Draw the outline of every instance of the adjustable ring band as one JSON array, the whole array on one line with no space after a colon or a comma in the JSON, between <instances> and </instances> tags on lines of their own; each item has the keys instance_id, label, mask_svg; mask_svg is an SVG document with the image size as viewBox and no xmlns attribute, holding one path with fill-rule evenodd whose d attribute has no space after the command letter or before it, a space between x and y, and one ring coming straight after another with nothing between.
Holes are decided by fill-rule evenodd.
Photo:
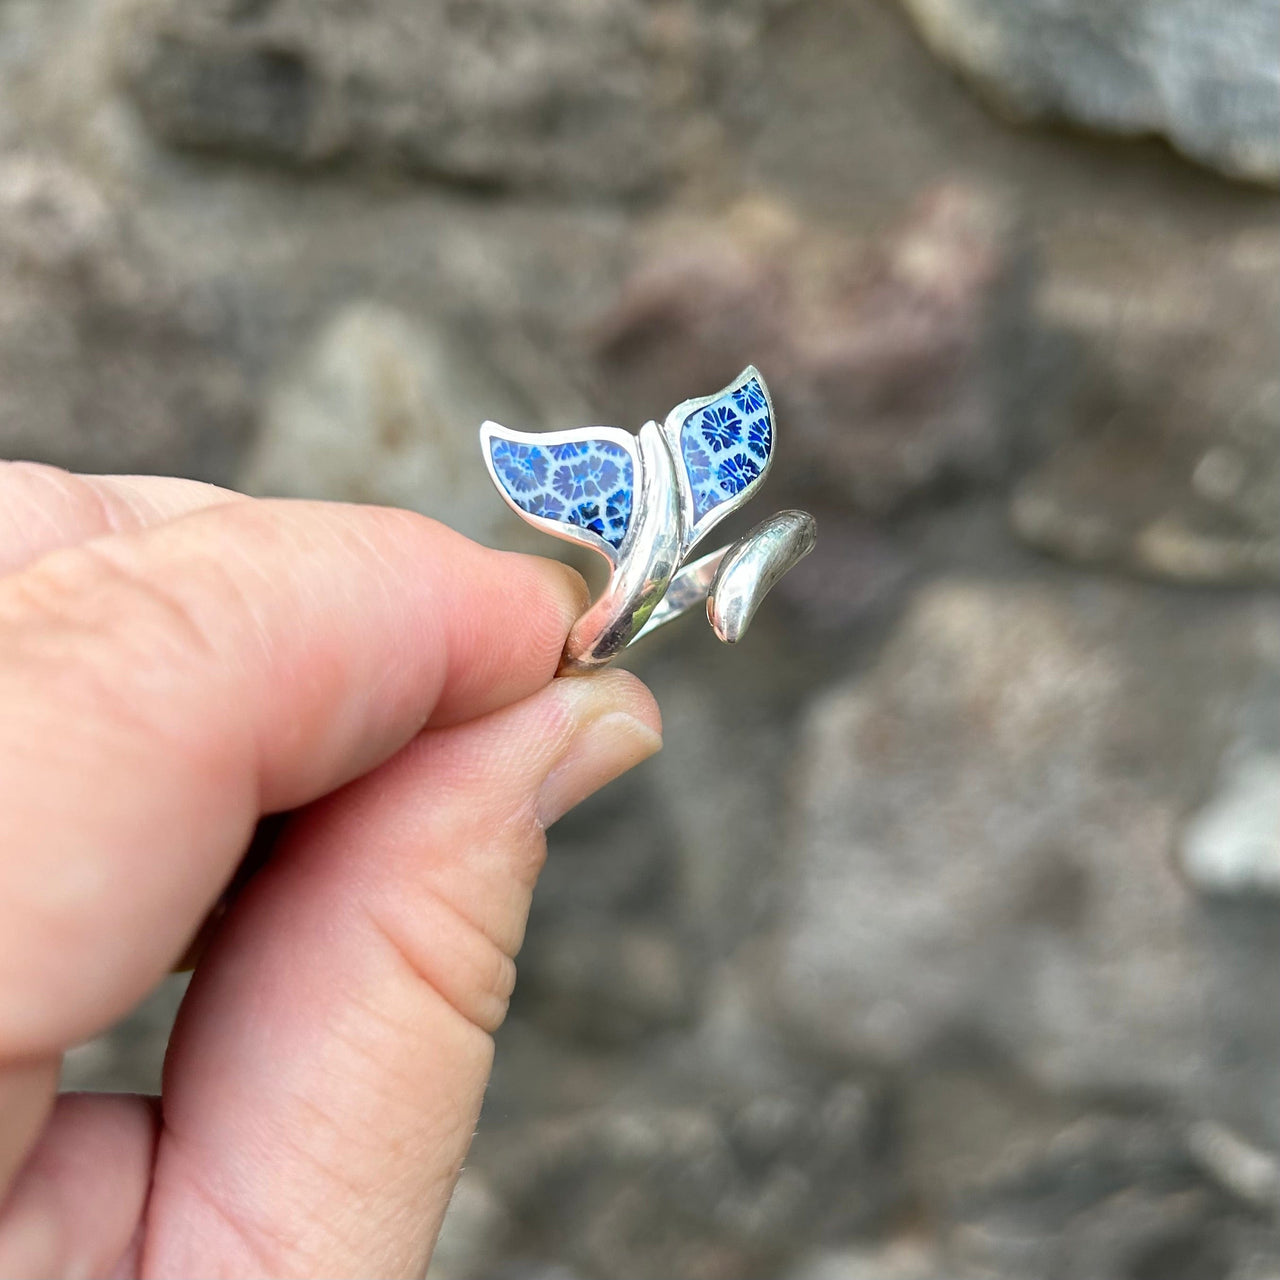
<instances>
[{"instance_id":1,"label":"adjustable ring band","mask_svg":"<svg viewBox=\"0 0 1280 1280\"><path fill-rule=\"evenodd\" d=\"M795 509L779 512L752 528L742 539L687 564L677 572L629 643L634 642L702 605L714 632L723 643L734 644L743 636L761 602L776 582L815 546L817 524L809 513ZM588 668L597 664L582 659L595 648L587 638L592 610L582 616L571 633L562 670ZM618 626L610 617L611 628Z\"/></svg>"},{"instance_id":2,"label":"adjustable ring band","mask_svg":"<svg viewBox=\"0 0 1280 1280\"><path fill-rule=\"evenodd\" d=\"M763 481L772 460L775 433L772 403L761 375L750 365L732 384L713 395L681 403L660 426L651 420L635 435L607 426L535 434L514 431L489 421L481 425L481 443L490 476L504 499L527 522L557 537L592 547L608 560L612 571L606 588L570 630L559 672L586 672L607 664L629 644L704 602L709 621L719 639L733 644L744 634L762 599L777 581L815 546L816 526L811 514L784 510L757 525L737 542L686 564L690 550L717 523L748 500Z\"/></svg>"}]
</instances>

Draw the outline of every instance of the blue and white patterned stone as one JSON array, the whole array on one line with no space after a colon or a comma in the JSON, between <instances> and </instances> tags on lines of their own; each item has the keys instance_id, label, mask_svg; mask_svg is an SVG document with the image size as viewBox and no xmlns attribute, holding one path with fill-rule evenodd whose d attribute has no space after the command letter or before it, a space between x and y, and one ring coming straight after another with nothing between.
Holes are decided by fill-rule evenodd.
<instances>
[{"instance_id":1,"label":"blue and white patterned stone","mask_svg":"<svg viewBox=\"0 0 1280 1280\"><path fill-rule=\"evenodd\" d=\"M691 490L695 523L719 506L734 498L763 472L772 448L773 436L767 398L757 378L753 377L688 416L680 427L679 437L681 454Z\"/></svg>"},{"instance_id":2,"label":"blue and white patterned stone","mask_svg":"<svg viewBox=\"0 0 1280 1280\"><path fill-rule=\"evenodd\" d=\"M616 549L623 543L630 520L634 493L634 470L631 456L622 446L602 439L544 445L492 436L489 445L495 476L516 505L529 514L589 530Z\"/></svg>"}]
</instances>

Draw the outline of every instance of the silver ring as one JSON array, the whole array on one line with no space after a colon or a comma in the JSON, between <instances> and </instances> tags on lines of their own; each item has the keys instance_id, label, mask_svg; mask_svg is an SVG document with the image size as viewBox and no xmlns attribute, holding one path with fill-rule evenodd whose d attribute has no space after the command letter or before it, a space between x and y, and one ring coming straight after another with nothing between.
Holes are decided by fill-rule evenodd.
<instances>
[{"instance_id":1,"label":"silver ring","mask_svg":"<svg viewBox=\"0 0 1280 1280\"><path fill-rule=\"evenodd\" d=\"M480 428L481 447L492 481L509 506L527 523L559 538L591 547L607 559L612 570L607 587L571 628L560 667L561 674L586 672L607 664L627 645L702 603L714 632L726 644L739 641L768 590L815 546L815 519L804 511L784 510L755 526L740 540L686 564L690 552L717 523L747 502L763 482L773 459L776 419L765 381L750 365L722 391L676 405L661 426L651 419L637 435L606 425L540 433L517 432L487 420Z\"/></svg>"}]
</instances>

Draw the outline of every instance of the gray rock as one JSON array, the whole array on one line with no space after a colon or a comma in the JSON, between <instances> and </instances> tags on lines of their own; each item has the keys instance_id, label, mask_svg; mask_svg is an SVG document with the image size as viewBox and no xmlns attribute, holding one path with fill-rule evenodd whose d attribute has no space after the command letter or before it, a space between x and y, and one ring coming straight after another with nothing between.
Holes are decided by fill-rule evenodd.
<instances>
[{"instance_id":1,"label":"gray rock","mask_svg":"<svg viewBox=\"0 0 1280 1280\"><path fill-rule=\"evenodd\" d=\"M964 1273L1074 1280L1128 1280L1149 1276L1169 1280L1199 1280L1207 1276L1243 1277L1273 1274L1280 1234L1222 1195L1178 1134L1161 1121L1102 1115L1082 1120L1055 1135L1047 1145L971 1192L958 1207L959 1225L952 1238L952 1249Z\"/></svg>"},{"instance_id":2,"label":"gray rock","mask_svg":"<svg viewBox=\"0 0 1280 1280\"><path fill-rule=\"evenodd\" d=\"M903 1236L883 1244L852 1246L816 1251L806 1257L786 1276L785 1280L939 1280L951 1274L937 1253L925 1239Z\"/></svg>"},{"instance_id":3,"label":"gray rock","mask_svg":"<svg viewBox=\"0 0 1280 1280\"><path fill-rule=\"evenodd\" d=\"M775 597L799 631L802 627L810 636L848 631L857 623L865 623L896 603L912 569L912 559L904 548L871 519L852 517L838 506L826 507L810 502L822 534L813 552L786 574L775 589Z\"/></svg>"},{"instance_id":4,"label":"gray rock","mask_svg":"<svg viewBox=\"0 0 1280 1280\"><path fill-rule=\"evenodd\" d=\"M1205 914L1172 863L1184 795L1209 788L1245 690L1276 663L1276 619L1270 609L1204 611L1198 603L1081 584L1041 585L944 580L921 592L868 676L822 696L813 712L796 766L798 797L791 832L794 902L780 934L779 1015L818 1045L907 1065L955 1040L982 1044L1052 1090L1141 1090L1209 1108L1224 1102L1209 1086L1220 1060L1247 1058L1254 1074L1235 1078L1233 1106L1268 1133L1280 1132L1270 1058L1279 1020L1266 992L1266 966L1236 919Z\"/></svg>"},{"instance_id":5,"label":"gray rock","mask_svg":"<svg viewBox=\"0 0 1280 1280\"><path fill-rule=\"evenodd\" d=\"M1193 817L1182 834L1180 851L1182 868L1196 886L1209 893L1256 893L1280 898L1280 754L1256 754L1232 762L1215 795Z\"/></svg>"},{"instance_id":6,"label":"gray rock","mask_svg":"<svg viewBox=\"0 0 1280 1280\"><path fill-rule=\"evenodd\" d=\"M239 479L250 493L391 504L419 510L481 541L528 546L532 540L496 498L479 456L477 428L486 417L527 427L536 414L468 340L436 322L415 319L387 305L369 301L348 304L329 317L291 365L282 370L267 393L260 435Z\"/></svg>"},{"instance_id":7,"label":"gray rock","mask_svg":"<svg viewBox=\"0 0 1280 1280\"><path fill-rule=\"evenodd\" d=\"M584 6L569 0L491 0L463 6L424 5L408 0L353 6L345 0L289 0L247 5L235 0L156 0L140 8L121 54L126 77L151 128L169 143L304 167L354 159L476 187L549 187L579 193L630 194L652 189L674 175L688 150L715 125L709 111L733 84L751 77L761 4L724 6L682 2L660 9L638 1Z\"/></svg>"},{"instance_id":8,"label":"gray rock","mask_svg":"<svg viewBox=\"0 0 1280 1280\"><path fill-rule=\"evenodd\" d=\"M1280 1216L1280 1159L1275 1152L1259 1148L1224 1126L1201 1120L1190 1127L1186 1136L1187 1148L1200 1167L1226 1191L1243 1203L1273 1217Z\"/></svg>"},{"instance_id":9,"label":"gray rock","mask_svg":"<svg viewBox=\"0 0 1280 1280\"><path fill-rule=\"evenodd\" d=\"M1112 565L1178 582L1280 583L1280 381L1274 355L1280 328L1280 240L1271 231L1215 238L1167 262L1136 243L1124 263L1107 262L1047 291L1043 303L1046 319L1068 333L1082 355L1063 412L1076 425L1062 446L1018 485L1011 504L1012 523L1022 538L1037 547L1076 562Z\"/></svg>"},{"instance_id":10,"label":"gray rock","mask_svg":"<svg viewBox=\"0 0 1280 1280\"><path fill-rule=\"evenodd\" d=\"M476 1280L584 1280L580 1273L558 1263L524 1258L515 1258L485 1272Z\"/></svg>"},{"instance_id":11,"label":"gray rock","mask_svg":"<svg viewBox=\"0 0 1280 1280\"><path fill-rule=\"evenodd\" d=\"M757 928L771 891L779 837L778 780L784 771L792 736L785 727L787 695L765 685L765 672L773 672L778 685L780 638L766 631L757 632L741 647L727 654L697 614L672 626L686 628L686 635L667 638L667 644L682 644L664 664L660 650L644 673L664 709L664 749L651 764L653 807L664 815L673 865L673 912L677 921L698 943L703 960L726 955ZM742 697L744 687L760 691L756 699Z\"/></svg>"},{"instance_id":12,"label":"gray rock","mask_svg":"<svg viewBox=\"0 0 1280 1280\"><path fill-rule=\"evenodd\" d=\"M517 1225L512 1249L531 1253L536 1246L584 1274L603 1277L646 1275L748 1277L778 1275L796 1239L838 1237L877 1222L897 1188L883 1157L884 1097L854 1080L800 1083L785 1089L743 1095L720 1081L668 1081L664 1097L658 1071L650 1071L643 1087L646 1099L613 1100L605 1106L516 1125L495 1121L480 1131L473 1157L510 1207Z\"/></svg>"},{"instance_id":13,"label":"gray rock","mask_svg":"<svg viewBox=\"0 0 1280 1280\"><path fill-rule=\"evenodd\" d=\"M1280 183L1280 64L1274 54L1280 43L1280 7L1275 0L1236 0L1227 6L1210 0L902 0L929 45L1004 108L1025 120L1061 120L1127 136L1160 133L1188 156L1232 176L1273 185Z\"/></svg>"},{"instance_id":14,"label":"gray rock","mask_svg":"<svg viewBox=\"0 0 1280 1280\"><path fill-rule=\"evenodd\" d=\"M630 1043L692 1022L695 988L686 951L666 928L623 923L613 918L601 917L558 922L556 929L541 933L521 957L518 1009L559 1035L596 1045L613 1046Z\"/></svg>"},{"instance_id":15,"label":"gray rock","mask_svg":"<svg viewBox=\"0 0 1280 1280\"><path fill-rule=\"evenodd\" d=\"M108 201L88 178L49 154L0 155L0 456L26 458L89 471L178 473L227 484L248 442L252 411L251 392L236 352L238 338L233 297L217 285L184 283L145 246L128 214Z\"/></svg>"},{"instance_id":16,"label":"gray rock","mask_svg":"<svg viewBox=\"0 0 1280 1280\"><path fill-rule=\"evenodd\" d=\"M486 1179L474 1169L466 1168L462 1172L451 1198L431 1260L426 1280L470 1280L490 1274L502 1257L510 1226L506 1209Z\"/></svg>"},{"instance_id":17,"label":"gray rock","mask_svg":"<svg viewBox=\"0 0 1280 1280\"><path fill-rule=\"evenodd\" d=\"M802 225L787 208L749 202L711 225L677 221L636 270L599 332L602 397L612 397L622 420L660 417L679 400L715 389L752 362L765 374L786 435L776 474L784 501L789 491L824 494L872 515L882 515L926 494L998 481L1009 471L1016 436L1028 427L1013 411L1026 375L1028 265L1011 211L995 193L953 184L927 192L889 235L862 239L837 236Z\"/></svg>"}]
</instances>

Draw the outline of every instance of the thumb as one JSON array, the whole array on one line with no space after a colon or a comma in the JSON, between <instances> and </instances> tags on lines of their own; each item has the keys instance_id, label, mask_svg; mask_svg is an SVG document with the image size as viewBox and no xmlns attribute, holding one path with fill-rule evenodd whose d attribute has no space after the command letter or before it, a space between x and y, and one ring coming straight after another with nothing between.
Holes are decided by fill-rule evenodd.
<instances>
[{"instance_id":1,"label":"thumb","mask_svg":"<svg viewBox=\"0 0 1280 1280\"><path fill-rule=\"evenodd\" d=\"M419 1274L424 1268L479 1113L492 1055L491 1034L505 1014L533 886L545 854L544 828L565 810L660 746L658 711L646 689L625 672L609 672L587 678L559 679L523 701L464 725L425 732L386 765L300 815L271 863L237 903L196 976L175 1032L166 1069L164 1115L142 1261L147 1274Z\"/></svg>"}]
</instances>

